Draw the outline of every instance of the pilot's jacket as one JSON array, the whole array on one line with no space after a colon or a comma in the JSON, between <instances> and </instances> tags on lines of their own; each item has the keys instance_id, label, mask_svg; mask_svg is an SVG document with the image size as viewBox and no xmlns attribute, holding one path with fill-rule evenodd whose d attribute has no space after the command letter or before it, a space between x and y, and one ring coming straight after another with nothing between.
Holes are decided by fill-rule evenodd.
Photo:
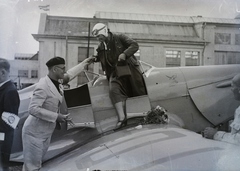
<instances>
[{"instance_id":1,"label":"pilot's jacket","mask_svg":"<svg viewBox=\"0 0 240 171\"><path fill-rule=\"evenodd\" d=\"M97 55L97 61L101 61L102 68L106 73L107 78L110 83L110 96L114 104L121 101L126 100L127 97L142 95L146 94L145 86L140 68L140 64L134 55L137 51L139 47L137 42L130 38L122 34L113 34L109 31L110 40L107 44L103 43L100 43L97 50L98 54ZM131 77L119 78L116 77L116 73L115 68L118 62L118 58L121 53L124 53L126 56L126 60L129 66L131 73ZM111 93L111 88L113 88L113 93Z\"/></svg>"},{"instance_id":2,"label":"pilot's jacket","mask_svg":"<svg viewBox=\"0 0 240 171\"><path fill-rule=\"evenodd\" d=\"M223 131L219 131L214 135L213 139L215 140L222 141L238 145L240 145L240 105L235 111L234 119L230 126L231 128L231 132L229 133Z\"/></svg>"},{"instance_id":3,"label":"pilot's jacket","mask_svg":"<svg viewBox=\"0 0 240 171\"><path fill-rule=\"evenodd\" d=\"M45 77L40 79L36 86L35 90L33 92L33 96L30 103L29 108L29 115L27 119L24 124L22 132L23 143L24 151L23 149L24 155L24 163L23 170L37 170L41 168L41 164L42 158L47 151L50 143L51 137L56 125L56 121L58 116L59 109L63 99L63 96L59 92L56 87L47 75Z\"/></svg>"}]
</instances>

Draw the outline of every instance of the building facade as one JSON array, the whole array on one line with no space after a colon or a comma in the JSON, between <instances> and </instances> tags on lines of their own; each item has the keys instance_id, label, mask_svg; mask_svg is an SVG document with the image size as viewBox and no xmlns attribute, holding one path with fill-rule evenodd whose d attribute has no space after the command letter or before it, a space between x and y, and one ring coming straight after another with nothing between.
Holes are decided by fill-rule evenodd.
<instances>
[{"instance_id":1,"label":"building facade","mask_svg":"<svg viewBox=\"0 0 240 171\"><path fill-rule=\"evenodd\" d=\"M11 68L10 69L10 79L14 82L17 87L17 89L22 89L38 82L38 76L39 72L38 71L39 67L38 58L38 53L36 54L23 54L18 53L16 54L15 55L14 60L9 60Z\"/></svg>"},{"instance_id":2,"label":"building facade","mask_svg":"<svg viewBox=\"0 0 240 171\"><path fill-rule=\"evenodd\" d=\"M54 56L60 56L65 58L66 62L66 67L70 68L89 56L95 54L98 43L96 39L91 34L92 27L99 22L105 23L109 28L111 32L118 33L123 33L136 40L139 44L139 51L135 54L140 60L158 67L198 66L203 65L240 64L240 19L235 19L205 18L200 16L194 17L169 16L146 14L133 14L106 12L97 12L93 18L68 17L52 16L45 14L41 14L38 33L32 35L39 43L39 77L45 76L47 72L45 64L47 60ZM70 84L75 86L80 84L85 81L83 75L81 75ZM97 73L102 72L99 64L94 64L94 66L90 65L88 69Z\"/></svg>"}]
</instances>

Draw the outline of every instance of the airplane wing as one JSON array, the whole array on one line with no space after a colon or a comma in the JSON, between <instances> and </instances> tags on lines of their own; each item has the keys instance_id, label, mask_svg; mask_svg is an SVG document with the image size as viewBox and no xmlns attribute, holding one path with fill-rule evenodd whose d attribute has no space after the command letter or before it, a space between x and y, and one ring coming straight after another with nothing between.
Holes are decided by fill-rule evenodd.
<instances>
[{"instance_id":1,"label":"airplane wing","mask_svg":"<svg viewBox=\"0 0 240 171\"><path fill-rule=\"evenodd\" d=\"M61 171L72 170L76 171L99 170L103 170L154 171L164 170L175 171L183 171L187 170L196 171L205 170L209 171L234 170L240 170L240 165L239 160L240 146L235 145L203 138L201 135L194 132L171 125L162 125L145 125L126 129L108 135L102 136L62 156L47 162L43 165L43 170L50 171Z\"/></svg>"}]
</instances>

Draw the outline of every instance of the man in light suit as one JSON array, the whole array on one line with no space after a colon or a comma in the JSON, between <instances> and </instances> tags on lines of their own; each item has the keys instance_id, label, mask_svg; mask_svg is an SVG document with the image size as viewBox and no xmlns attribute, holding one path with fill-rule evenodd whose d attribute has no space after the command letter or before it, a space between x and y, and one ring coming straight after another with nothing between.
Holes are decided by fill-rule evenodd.
<instances>
[{"instance_id":1,"label":"man in light suit","mask_svg":"<svg viewBox=\"0 0 240 171\"><path fill-rule=\"evenodd\" d=\"M42 160L44 156L48 149L50 142L52 134L58 122L63 122L67 121L68 115L60 114L60 106L64 99L63 94L63 87L59 80L63 80L63 82L67 82L74 78L78 74L83 70L86 65L90 64L93 60L93 58L87 58L81 63L76 66L65 73L65 60L60 57L55 57L51 59L46 63L49 71L48 75L40 79L35 88L29 107L29 115L24 124L22 132L24 161L23 170L30 171L39 170L42 165Z\"/></svg>"}]
</instances>

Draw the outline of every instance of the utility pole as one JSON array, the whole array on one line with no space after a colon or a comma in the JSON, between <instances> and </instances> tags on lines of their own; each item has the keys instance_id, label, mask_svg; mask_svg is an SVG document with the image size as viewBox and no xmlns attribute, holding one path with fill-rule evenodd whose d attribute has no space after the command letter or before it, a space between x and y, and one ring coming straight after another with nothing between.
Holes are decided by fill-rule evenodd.
<instances>
[{"instance_id":1,"label":"utility pole","mask_svg":"<svg viewBox=\"0 0 240 171\"><path fill-rule=\"evenodd\" d=\"M66 66L66 70L68 67L68 41L69 37L68 37L71 33L71 31L67 31L66 38L66 52L65 56Z\"/></svg>"}]
</instances>

